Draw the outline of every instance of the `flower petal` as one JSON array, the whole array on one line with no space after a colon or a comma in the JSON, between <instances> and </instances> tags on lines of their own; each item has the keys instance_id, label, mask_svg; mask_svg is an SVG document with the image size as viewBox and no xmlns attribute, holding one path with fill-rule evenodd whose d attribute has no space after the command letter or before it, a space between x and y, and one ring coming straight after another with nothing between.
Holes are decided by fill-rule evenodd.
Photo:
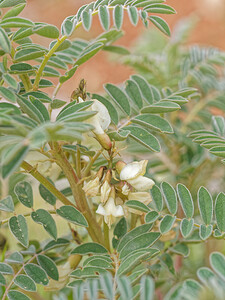
<instances>
[{"instance_id":1,"label":"flower petal","mask_svg":"<svg viewBox=\"0 0 225 300\"><path fill-rule=\"evenodd\" d=\"M147 160L143 160L139 162L133 162L126 165L122 170L120 174L120 179L128 181L129 179L133 179L138 177L144 175L146 171L146 167L148 162Z\"/></svg>"},{"instance_id":2,"label":"flower petal","mask_svg":"<svg viewBox=\"0 0 225 300\"><path fill-rule=\"evenodd\" d=\"M136 190L141 191L145 191L151 189L155 183L152 179L142 176L140 176L134 179L127 180L129 184L131 184Z\"/></svg>"}]
</instances>

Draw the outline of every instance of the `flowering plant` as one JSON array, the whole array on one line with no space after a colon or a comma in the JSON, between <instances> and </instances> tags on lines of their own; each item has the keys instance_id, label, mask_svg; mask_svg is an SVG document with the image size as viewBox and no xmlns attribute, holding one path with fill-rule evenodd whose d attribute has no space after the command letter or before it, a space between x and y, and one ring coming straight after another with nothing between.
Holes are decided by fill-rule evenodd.
<instances>
[{"instance_id":1,"label":"flowering plant","mask_svg":"<svg viewBox=\"0 0 225 300\"><path fill-rule=\"evenodd\" d=\"M185 181L178 183L176 189L151 168L150 156L159 157L166 168L172 162L161 153L171 144L168 135L178 137L179 121L184 112L188 115L185 103L199 100L201 94L198 86L187 81L182 85L176 84L171 88L150 83L140 74L133 75L120 87L110 83L104 85L105 92L100 95L88 92L85 80L81 80L76 90L72 92L70 104L57 98L61 86L76 75L76 70L101 50L129 56L129 50L112 44L122 36L123 17L126 12L132 25L136 26L140 18L145 27L152 24L163 33L169 36L170 30L166 22L156 14L173 14L176 10L159 0L98 0L82 6L75 15L65 18L60 29L50 24L32 21L18 16L27 4L25 0L1 0L0 5L2 12L0 23L0 96L0 133L1 181L0 220L1 232L0 294L2 300L54 299L162 299L200 299L208 288L218 300L224 298L225 258L221 252L210 253L210 268L202 267L197 271L198 279L189 278L184 258L188 259L192 243L201 244L209 239L224 240L225 230L225 194L219 191L214 202L210 193L205 187L198 187L197 198ZM223 116L214 119L214 131L196 131L191 136L215 143L212 153L224 157L224 140L225 124ZM104 33L90 41L76 39L76 29L81 26L89 32L94 15L99 18ZM49 48L33 43L32 38L34 34L51 39ZM182 267L188 275L177 277ZM52 89L52 94L43 92L44 88ZM182 173L182 168L176 169L175 174ZM45 77L56 77L54 82Z\"/></svg>"}]
</instances>

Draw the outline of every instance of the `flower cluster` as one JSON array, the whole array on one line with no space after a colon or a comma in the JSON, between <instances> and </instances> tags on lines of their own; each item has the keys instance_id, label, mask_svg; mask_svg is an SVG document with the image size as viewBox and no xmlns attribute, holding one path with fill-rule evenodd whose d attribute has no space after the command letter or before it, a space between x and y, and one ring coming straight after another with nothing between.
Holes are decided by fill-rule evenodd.
<instances>
[{"instance_id":1,"label":"flower cluster","mask_svg":"<svg viewBox=\"0 0 225 300\"><path fill-rule=\"evenodd\" d=\"M123 204L128 200L136 200L141 202L147 205L151 202L151 198L150 193L147 191L152 188L154 184L153 180L144 176L142 176L146 173L147 160L143 160L139 162L134 162L127 164L122 161L117 162L116 167L117 178L114 178L118 181L114 184L111 183L112 179L112 172L111 168L106 171L104 167L101 167L93 179L87 182L83 187L86 196L91 197L97 197L98 201L98 207L96 211L97 214L104 216L104 220L108 225L110 227L116 217L120 217L124 215L126 210ZM141 213L133 209L132 209L128 209L134 213Z\"/></svg>"}]
</instances>

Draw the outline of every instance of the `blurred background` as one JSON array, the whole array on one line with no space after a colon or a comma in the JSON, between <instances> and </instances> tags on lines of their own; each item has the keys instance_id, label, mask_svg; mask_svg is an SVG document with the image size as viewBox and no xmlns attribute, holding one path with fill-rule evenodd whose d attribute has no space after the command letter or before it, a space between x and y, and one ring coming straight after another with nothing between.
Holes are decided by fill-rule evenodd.
<instances>
[{"instance_id":1,"label":"blurred background","mask_svg":"<svg viewBox=\"0 0 225 300\"><path fill-rule=\"evenodd\" d=\"M225 50L225 0L167 0L167 4L175 8L178 13L175 15L163 16L170 26L172 31L176 23L185 17L190 16L196 17L197 23L190 36L187 40L188 44L210 45ZM87 82L87 88L89 92L101 92L103 83L110 82L116 84L120 83L128 78L130 74L134 73L131 67L122 65L120 62L112 59L110 54L101 51L98 55L91 59L88 63L83 65L76 74L74 78L65 83L58 95L59 98L69 100L71 93L77 86L80 79L85 78ZM61 23L67 16L75 14L80 6L91 2L91 0L27 0L27 6L21 15L34 21L41 22L46 22L55 25L60 28ZM136 28L131 25L126 15L123 28L125 36L115 43L127 47L133 47L138 44L140 38L140 34L146 32L146 30L140 20ZM94 23L91 30L87 33L83 28L79 28L74 34L74 38L90 39L95 37L103 31L96 16L93 21ZM47 47L49 43L49 39L42 39L42 43ZM40 37L35 36L36 40Z\"/></svg>"}]
</instances>

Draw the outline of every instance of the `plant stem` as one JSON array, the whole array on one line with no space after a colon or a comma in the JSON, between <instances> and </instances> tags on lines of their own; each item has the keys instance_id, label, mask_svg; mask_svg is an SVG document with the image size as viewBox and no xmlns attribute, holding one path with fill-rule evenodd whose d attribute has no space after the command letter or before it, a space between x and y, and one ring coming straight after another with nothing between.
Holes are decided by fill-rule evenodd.
<instances>
[{"instance_id":1,"label":"plant stem","mask_svg":"<svg viewBox=\"0 0 225 300\"><path fill-rule=\"evenodd\" d=\"M99 224L97 222L95 217L92 213L89 206L84 192L82 188L81 184L78 184L78 178L75 172L62 150L57 143L54 143L52 150L53 155L56 160L56 162L61 168L69 182L72 192L75 201L77 205L77 207L82 213L85 217L89 225L87 229L92 240L101 244L104 245L104 240L101 228Z\"/></svg>"},{"instance_id":2,"label":"plant stem","mask_svg":"<svg viewBox=\"0 0 225 300\"><path fill-rule=\"evenodd\" d=\"M30 174L42 184L54 195L56 196L58 200L60 200L63 204L75 206L75 205L66 198L59 190L55 188L55 186L48 181L45 177L38 172L36 168L35 168L31 165L25 161L24 160L20 166Z\"/></svg>"},{"instance_id":3,"label":"plant stem","mask_svg":"<svg viewBox=\"0 0 225 300\"><path fill-rule=\"evenodd\" d=\"M76 169L78 178L81 179L81 155L79 146L77 144L77 148L76 163Z\"/></svg>"},{"instance_id":4,"label":"plant stem","mask_svg":"<svg viewBox=\"0 0 225 300\"><path fill-rule=\"evenodd\" d=\"M109 228L107 224L106 224L104 220L103 221L104 235L105 246L109 251L110 253L110 248L109 233Z\"/></svg>"},{"instance_id":5,"label":"plant stem","mask_svg":"<svg viewBox=\"0 0 225 300\"><path fill-rule=\"evenodd\" d=\"M66 40L67 36L65 35L66 36L62 36L60 40L59 38L55 44L44 57L44 58L37 72L33 86L33 91L37 90L39 86L39 84L44 68L48 61L60 45Z\"/></svg>"},{"instance_id":6,"label":"plant stem","mask_svg":"<svg viewBox=\"0 0 225 300\"><path fill-rule=\"evenodd\" d=\"M29 77L27 74L22 74L19 76L24 86L26 92L30 91L32 89L32 85Z\"/></svg>"},{"instance_id":7,"label":"plant stem","mask_svg":"<svg viewBox=\"0 0 225 300\"><path fill-rule=\"evenodd\" d=\"M103 149L98 150L96 154L91 158L85 169L83 173L83 177L87 177L90 171L92 166L97 159L103 151L105 149L101 148Z\"/></svg>"}]
</instances>

